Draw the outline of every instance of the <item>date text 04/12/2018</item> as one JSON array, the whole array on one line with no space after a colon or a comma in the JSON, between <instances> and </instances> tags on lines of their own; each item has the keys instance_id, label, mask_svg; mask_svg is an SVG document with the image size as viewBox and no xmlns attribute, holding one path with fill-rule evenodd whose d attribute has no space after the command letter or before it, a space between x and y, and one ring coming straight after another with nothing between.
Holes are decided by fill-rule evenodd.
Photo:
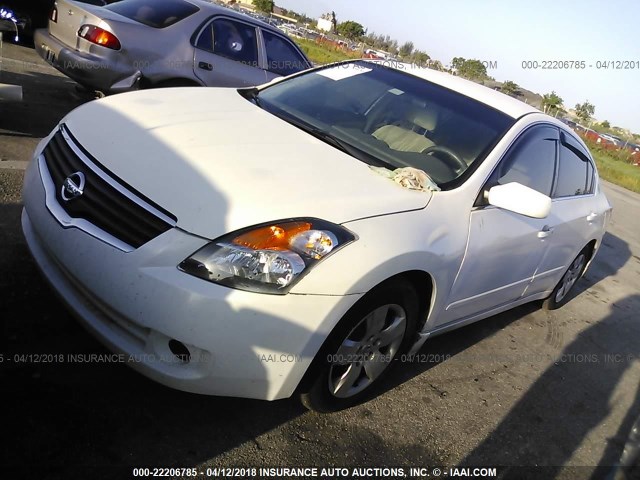
<instances>
[{"instance_id":1,"label":"date text 04/12/2018","mask_svg":"<svg viewBox=\"0 0 640 480\"><path fill-rule=\"evenodd\" d=\"M521 65L522 69L529 70L583 70L590 69L605 70L609 69L614 70L640 70L640 60L599 60L595 61L577 60L522 60Z\"/></svg>"}]
</instances>

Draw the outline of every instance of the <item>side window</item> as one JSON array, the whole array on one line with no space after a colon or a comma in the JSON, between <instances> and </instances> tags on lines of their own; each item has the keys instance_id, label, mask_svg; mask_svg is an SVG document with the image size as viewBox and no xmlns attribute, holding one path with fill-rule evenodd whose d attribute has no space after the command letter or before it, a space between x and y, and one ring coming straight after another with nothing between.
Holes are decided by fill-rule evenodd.
<instances>
[{"instance_id":1,"label":"side window","mask_svg":"<svg viewBox=\"0 0 640 480\"><path fill-rule=\"evenodd\" d=\"M594 193L594 168L591 162L587 162L587 182L586 193L589 194Z\"/></svg>"},{"instance_id":2,"label":"side window","mask_svg":"<svg viewBox=\"0 0 640 480\"><path fill-rule=\"evenodd\" d=\"M553 196L557 198L587 194L593 192L594 183L593 179L594 175L594 170L590 160L581 145L574 139L563 132L561 138L561 143L559 161L557 184Z\"/></svg>"},{"instance_id":3,"label":"side window","mask_svg":"<svg viewBox=\"0 0 640 480\"><path fill-rule=\"evenodd\" d=\"M216 54L254 67L258 67L258 53L255 27L245 24L227 19L216 19L203 29L198 39L196 46L201 49L211 51Z\"/></svg>"},{"instance_id":4,"label":"side window","mask_svg":"<svg viewBox=\"0 0 640 480\"><path fill-rule=\"evenodd\" d=\"M558 134L554 128L548 127L536 127L524 133L506 155L499 166L496 178L497 183L502 185L513 182L517 182L546 195L550 195L555 171L555 163Z\"/></svg>"},{"instance_id":5,"label":"side window","mask_svg":"<svg viewBox=\"0 0 640 480\"><path fill-rule=\"evenodd\" d=\"M202 30L197 40L196 47L200 49L209 51L213 52L213 23L208 23Z\"/></svg>"},{"instance_id":6,"label":"side window","mask_svg":"<svg viewBox=\"0 0 640 480\"><path fill-rule=\"evenodd\" d=\"M263 34L267 57L267 70L282 76L293 74L308 68L308 64L296 49L286 40L279 36L263 30Z\"/></svg>"},{"instance_id":7,"label":"side window","mask_svg":"<svg viewBox=\"0 0 640 480\"><path fill-rule=\"evenodd\" d=\"M557 185L554 194L554 198L581 195L589 193L591 186L591 180L592 172L590 166L590 162L586 160L564 144L561 144Z\"/></svg>"}]
</instances>

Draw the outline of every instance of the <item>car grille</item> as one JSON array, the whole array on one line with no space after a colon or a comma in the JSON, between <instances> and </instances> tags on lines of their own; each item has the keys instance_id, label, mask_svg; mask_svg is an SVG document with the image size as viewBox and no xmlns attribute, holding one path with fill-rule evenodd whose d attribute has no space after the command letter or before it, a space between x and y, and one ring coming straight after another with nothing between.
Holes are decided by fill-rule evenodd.
<instances>
[{"instance_id":1,"label":"car grille","mask_svg":"<svg viewBox=\"0 0 640 480\"><path fill-rule=\"evenodd\" d=\"M87 221L133 248L137 248L176 225L176 218L156 205L128 186L108 173L76 143L64 125L52 138L43 151L43 155L53 183L57 202L70 217ZM65 179L80 171L86 180L80 196L66 200L62 197Z\"/></svg>"}]
</instances>

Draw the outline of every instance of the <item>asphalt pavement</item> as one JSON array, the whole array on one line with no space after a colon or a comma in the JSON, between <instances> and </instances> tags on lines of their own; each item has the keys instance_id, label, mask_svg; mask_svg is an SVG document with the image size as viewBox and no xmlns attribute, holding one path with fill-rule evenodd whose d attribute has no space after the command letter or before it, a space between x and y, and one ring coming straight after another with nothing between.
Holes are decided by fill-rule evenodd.
<instances>
[{"instance_id":1,"label":"asphalt pavement","mask_svg":"<svg viewBox=\"0 0 640 480\"><path fill-rule=\"evenodd\" d=\"M330 416L307 412L293 400L270 402L202 396L175 391L151 382L123 365L98 360L108 352L80 327L41 277L31 259L20 230L21 186L25 166L36 144L67 112L91 98L76 94L74 84L41 61L31 48L3 45L0 82L23 85L24 101L16 104L0 103L0 370L0 439L0 466L11 467L12 475L39 468L39 478L68 478L81 467L94 468L83 478L112 478L111 466L171 467L262 466L453 466L460 465L503 466L503 476L515 478L603 478L620 456L631 427L640 413L640 196L608 183L604 187L614 208L612 223L590 271L578 282L575 297L562 309L548 313L533 303L428 341L415 361L401 366L385 392L366 404Z\"/></svg>"}]
</instances>

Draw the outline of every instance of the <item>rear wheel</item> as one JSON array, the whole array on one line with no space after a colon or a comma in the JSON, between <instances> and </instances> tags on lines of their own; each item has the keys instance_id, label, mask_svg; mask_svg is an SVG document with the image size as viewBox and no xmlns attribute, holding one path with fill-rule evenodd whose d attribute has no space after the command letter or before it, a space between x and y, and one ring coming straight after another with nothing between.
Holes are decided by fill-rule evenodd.
<instances>
[{"instance_id":1,"label":"rear wheel","mask_svg":"<svg viewBox=\"0 0 640 480\"><path fill-rule=\"evenodd\" d=\"M331 334L312 365L313 379L307 391L301 394L301 402L311 410L322 412L336 411L358 404L370 396L388 373L397 358L409 348L414 337L419 308L417 294L409 282L403 279L396 279L373 290L349 311Z\"/></svg>"},{"instance_id":2,"label":"rear wheel","mask_svg":"<svg viewBox=\"0 0 640 480\"><path fill-rule=\"evenodd\" d=\"M588 261L588 251L585 247L572 262L560 281L556 286L550 296L543 302L543 309L552 310L562 307L569 299L569 293L584 272Z\"/></svg>"}]
</instances>

